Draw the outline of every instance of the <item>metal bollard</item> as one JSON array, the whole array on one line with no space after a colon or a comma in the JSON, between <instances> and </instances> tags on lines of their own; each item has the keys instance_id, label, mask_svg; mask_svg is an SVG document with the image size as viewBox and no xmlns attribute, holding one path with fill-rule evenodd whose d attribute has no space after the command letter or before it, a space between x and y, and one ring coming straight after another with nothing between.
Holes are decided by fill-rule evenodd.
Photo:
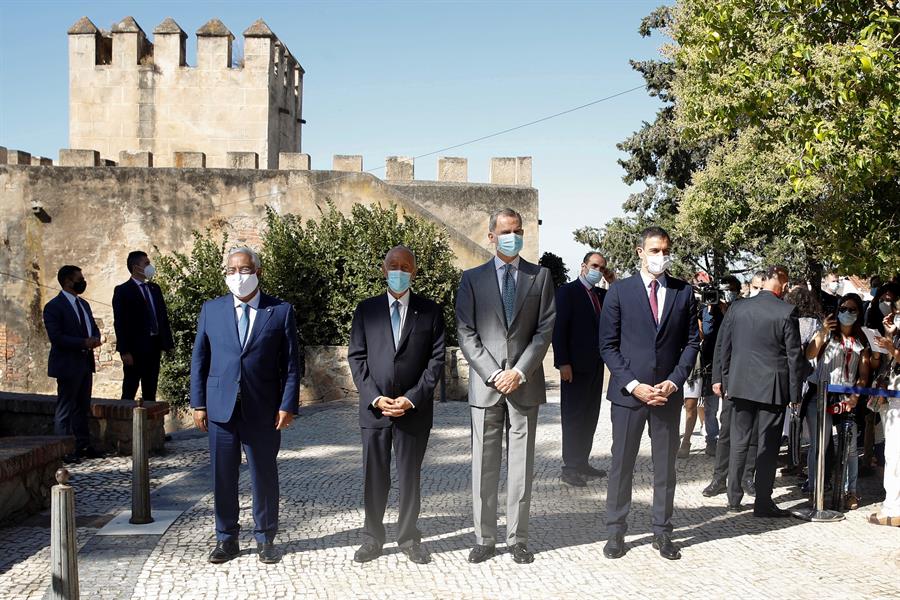
<instances>
[{"instance_id":1,"label":"metal bollard","mask_svg":"<svg viewBox=\"0 0 900 600\"><path fill-rule=\"evenodd\" d=\"M76 531L74 509L74 489L68 485L69 473L66 469L62 468L56 471L57 484L51 488L51 569L52 577L50 597L55 600L77 600L79 596L79 582L78 577Z\"/></svg>"},{"instance_id":2,"label":"metal bollard","mask_svg":"<svg viewBox=\"0 0 900 600\"><path fill-rule=\"evenodd\" d=\"M817 429L816 433L817 439L817 460L815 494L814 507L793 511L794 516L805 521L820 522L837 522L845 518L841 512L832 510L825 510L824 506L825 490L825 458L827 450L825 429L828 379L824 377L819 380L817 394Z\"/></svg>"},{"instance_id":3,"label":"metal bollard","mask_svg":"<svg viewBox=\"0 0 900 600\"><path fill-rule=\"evenodd\" d=\"M137 399L133 414L132 459L132 510L129 522L133 524L147 524L153 522L150 504L148 439L146 407L144 409L142 399Z\"/></svg>"}]
</instances>

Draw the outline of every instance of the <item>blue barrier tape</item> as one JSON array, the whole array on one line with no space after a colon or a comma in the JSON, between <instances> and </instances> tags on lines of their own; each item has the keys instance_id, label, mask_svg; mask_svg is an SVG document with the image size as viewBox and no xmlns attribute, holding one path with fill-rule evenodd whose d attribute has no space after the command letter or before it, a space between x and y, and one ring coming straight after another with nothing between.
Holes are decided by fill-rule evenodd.
<instances>
[{"instance_id":1,"label":"blue barrier tape","mask_svg":"<svg viewBox=\"0 0 900 600\"><path fill-rule=\"evenodd\" d=\"M829 384L827 387L827 391L831 393L848 394L856 394L870 396L877 396L893 398L900 398L900 390L887 390L879 388L848 386Z\"/></svg>"}]
</instances>

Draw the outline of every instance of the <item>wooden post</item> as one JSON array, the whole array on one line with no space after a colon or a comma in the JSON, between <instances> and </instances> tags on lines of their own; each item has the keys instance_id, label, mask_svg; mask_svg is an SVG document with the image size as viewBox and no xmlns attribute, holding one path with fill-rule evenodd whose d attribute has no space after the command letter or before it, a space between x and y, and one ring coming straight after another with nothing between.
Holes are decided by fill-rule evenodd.
<instances>
[{"instance_id":1,"label":"wooden post","mask_svg":"<svg viewBox=\"0 0 900 600\"><path fill-rule=\"evenodd\" d=\"M56 471L57 484L51 488L51 568L52 578L50 596L53 600L77 600L79 596L76 532L74 509L74 489L68 485L69 473L66 469L62 468Z\"/></svg>"},{"instance_id":2,"label":"wooden post","mask_svg":"<svg viewBox=\"0 0 900 600\"><path fill-rule=\"evenodd\" d=\"M129 523L134 524L145 524L153 522L151 514L149 486L149 466L147 420L146 408L143 407L143 401L139 398L133 411L132 464L132 511Z\"/></svg>"}]
</instances>

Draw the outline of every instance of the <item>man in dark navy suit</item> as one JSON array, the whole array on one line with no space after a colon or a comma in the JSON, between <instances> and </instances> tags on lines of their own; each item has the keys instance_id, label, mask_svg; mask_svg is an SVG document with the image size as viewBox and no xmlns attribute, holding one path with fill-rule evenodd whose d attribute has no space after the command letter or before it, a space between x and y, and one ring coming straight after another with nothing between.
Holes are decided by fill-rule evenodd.
<instances>
[{"instance_id":1,"label":"man in dark navy suit","mask_svg":"<svg viewBox=\"0 0 900 600\"><path fill-rule=\"evenodd\" d=\"M643 230L637 252L641 262L641 272L612 285L606 296L600 320L600 353L611 373L607 396L611 403L613 446L608 488L606 519L609 537L603 551L606 558L620 558L626 551L624 540L631 503L633 472L645 425L649 427L653 465L654 485L652 514L653 546L666 559L675 560L681 558L681 552L671 539L675 484L675 466L680 437L679 433L680 415L683 403L682 388L696 360L700 344L695 296L689 283L666 274L671 263L669 234L662 228L652 227Z\"/></svg>"},{"instance_id":2,"label":"man in dark navy suit","mask_svg":"<svg viewBox=\"0 0 900 600\"><path fill-rule=\"evenodd\" d=\"M124 373L121 399L134 400L140 385L143 401L155 401L160 367L161 352L170 350L174 345L165 301L158 285L149 280L156 272L146 253L142 251L133 251L128 254L126 265L132 277L115 288L112 301L116 336L116 349L121 355Z\"/></svg>"},{"instance_id":3,"label":"man in dark navy suit","mask_svg":"<svg viewBox=\"0 0 900 600\"><path fill-rule=\"evenodd\" d=\"M191 405L194 410L194 422L201 430L209 432L211 462L213 474L217 545L208 558L211 563L223 563L239 555L239 526L238 481L242 447L247 457L252 481L254 529L259 561L272 564L280 559L273 542L278 526L279 488L277 462L282 430L289 426L298 407L299 381L296 327L293 306L259 291L260 260L252 250L242 247L231 250L226 261L225 278L231 294L205 302L200 313L191 366Z\"/></svg>"},{"instance_id":4,"label":"man in dark navy suit","mask_svg":"<svg viewBox=\"0 0 900 600\"><path fill-rule=\"evenodd\" d=\"M79 296L86 290L87 283L80 268L72 265L65 265L58 270L57 279L62 289L60 293L46 304L43 310L43 320L51 345L48 361L48 376L57 379L58 399L54 422L54 432L58 435L75 435L77 451L64 457L66 463L78 462L82 457L95 458L103 455L90 446L88 422L95 362L93 349L100 346L100 333L88 303Z\"/></svg>"},{"instance_id":5,"label":"man in dark navy suit","mask_svg":"<svg viewBox=\"0 0 900 600\"><path fill-rule=\"evenodd\" d=\"M407 247L397 245L386 254L382 268L387 281L388 292L360 302L354 314L348 353L348 360L359 395L359 420L362 433L366 540L355 554L354 561L364 563L379 557L386 537L383 522L391 481L390 469L392 445L398 471L399 499L398 545L410 561L419 564L429 563L431 557L421 543L421 534L416 525L420 510L420 480L422 464L432 424L434 390L443 375L445 356L444 323L440 306L409 290L416 273L415 257Z\"/></svg>"},{"instance_id":6,"label":"man in dark navy suit","mask_svg":"<svg viewBox=\"0 0 900 600\"><path fill-rule=\"evenodd\" d=\"M560 372L560 382L563 467L561 477L563 482L576 487L586 487L585 477L604 477L607 473L588 464L591 448L599 417L604 375L604 366L599 353L598 328L600 314L606 290L595 286L609 273L605 257L598 252L590 252L585 255L578 278L558 288L555 295L557 313L552 342L554 354L554 364Z\"/></svg>"}]
</instances>

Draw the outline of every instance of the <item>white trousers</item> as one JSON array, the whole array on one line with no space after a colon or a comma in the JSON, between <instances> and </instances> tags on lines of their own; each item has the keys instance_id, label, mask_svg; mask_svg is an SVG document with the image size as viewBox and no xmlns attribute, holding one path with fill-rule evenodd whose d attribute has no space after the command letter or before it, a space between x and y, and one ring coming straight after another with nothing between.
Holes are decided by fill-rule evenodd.
<instances>
[{"instance_id":1,"label":"white trousers","mask_svg":"<svg viewBox=\"0 0 900 600\"><path fill-rule=\"evenodd\" d=\"M885 456L884 485L886 495L881 512L881 516L900 517L900 398L889 398L888 403L881 406L879 410L882 419L885 441L884 452Z\"/></svg>"}]
</instances>

